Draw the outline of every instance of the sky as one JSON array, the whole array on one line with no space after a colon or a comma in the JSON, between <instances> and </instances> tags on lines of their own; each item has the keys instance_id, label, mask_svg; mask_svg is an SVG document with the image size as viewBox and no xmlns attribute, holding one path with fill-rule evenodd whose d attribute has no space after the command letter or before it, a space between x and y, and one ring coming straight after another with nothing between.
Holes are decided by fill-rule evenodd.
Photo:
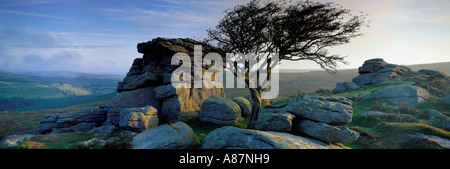
<instances>
[{"instance_id":1,"label":"sky","mask_svg":"<svg viewBox=\"0 0 450 169\"><path fill-rule=\"evenodd\" d=\"M130 1L114 0L0 0L0 70L55 71L61 70L91 73L105 73L126 75L134 59L142 56L136 49L137 43L145 42L157 37L176 38L188 38L201 39L207 36L206 29L214 27L223 18L225 10L239 4L244 4L250 0L136 0ZM450 62L450 9L450 0L315 0L321 2L334 2L356 12L361 11L368 15L369 26L362 29L363 36L355 38L348 44L332 47L329 52L345 56L350 64L346 65L340 64L338 69L345 69L356 68L362 65L364 61L373 58L382 58L389 63L408 65L413 64L444 62ZM308 61L292 62L282 61L280 69L320 69L316 64Z\"/></svg>"}]
</instances>

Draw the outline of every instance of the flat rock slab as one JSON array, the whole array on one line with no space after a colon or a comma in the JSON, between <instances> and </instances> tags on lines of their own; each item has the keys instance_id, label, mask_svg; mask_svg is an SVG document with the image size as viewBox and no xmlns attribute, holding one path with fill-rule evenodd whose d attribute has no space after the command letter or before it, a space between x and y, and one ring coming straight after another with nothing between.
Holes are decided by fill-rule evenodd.
<instances>
[{"instance_id":1,"label":"flat rock slab","mask_svg":"<svg viewBox=\"0 0 450 169\"><path fill-rule=\"evenodd\" d=\"M202 148L205 149L342 149L342 147L322 142L317 140L280 132L263 131L246 129L242 129L234 127L228 126L224 126L226 127L219 128L212 131L208 134L203 142Z\"/></svg>"},{"instance_id":2,"label":"flat rock slab","mask_svg":"<svg viewBox=\"0 0 450 169\"><path fill-rule=\"evenodd\" d=\"M416 106L421 103L423 102L430 97L430 94L424 89L420 87L416 86L393 86L395 87L391 87L372 91L371 93L360 98L364 100L369 99L385 99L390 103L398 104L404 102L406 102L411 105Z\"/></svg>"},{"instance_id":3,"label":"flat rock slab","mask_svg":"<svg viewBox=\"0 0 450 169\"><path fill-rule=\"evenodd\" d=\"M296 117L301 118L332 125L336 126L340 125L344 125L351 122L353 113L352 102L351 100L344 97L324 97L312 95L305 95L305 96L297 98L298 99L292 102L287 110L296 116Z\"/></svg>"},{"instance_id":4,"label":"flat rock slab","mask_svg":"<svg viewBox=\"0 0 450 169\"><path fill-rule=\"evenodd\" d=\"M163 125L147 130L136 135L131 143L133 145L133 149L186 149L195 148L201 146L194 132L191 127L183 122L179 121L177 122Z\"/></svg>"},{"instance_id":5,"label":"flat rock slab","mask_svg":"<svg viewBox=\"0 0 450 169\"><path fill-rule=\"evenodd\" d=\"M341 143L350 143L356 141L359 136L359 133L347 128L348 127L338 126L332 126L321 123L317 123L312 121L306 120L302 120L294 126L295 129L315 138L326 142Z\"/></svg>"}]
</instances>

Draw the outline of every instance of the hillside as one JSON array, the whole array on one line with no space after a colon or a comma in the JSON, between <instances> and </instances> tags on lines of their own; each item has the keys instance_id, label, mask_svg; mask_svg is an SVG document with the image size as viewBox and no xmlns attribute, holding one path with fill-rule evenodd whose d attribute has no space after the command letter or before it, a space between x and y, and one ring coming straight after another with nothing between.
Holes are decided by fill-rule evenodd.
<instances>
[{"instance_id":1,"label":"hillside","mask_svg":"<svg viewBox=\"0 0 450 169\"><path fill-rule=\"evenodd\" d=\"M279 96L286 97L295 96L301 93L313 93L320 89L334 89L336 82L352 81L350 80L358 75L357 71L353 69L348 70L343 70L339 71L338 75L334 76L330 74L325 71L313 71L302 73L280 73L280 79L279 83L280 87ZM248 89L225 88L226 97L230 98L238 96L249 95Z\"/></svg>"},{"instance_id":2,"label":"hillside","mask_svg":"<svg viewBox=\"0 0 450 169\"><path fill-rule=\"evenodd\" d=\"M435 70L439 71L448 75L450 75L450 62L442 62L440 63L435 63L423 64L409 65L406 66L410 67L413 71L417 71L421 69L428 69Z\"/></svg>"},{"instance_id":3,"label":"hillside","mask_svg":"<svg viewBox=\"0 0 450 169\"><path fill-rule=\"evenodd\" d=\"M298 69L299 70L291 69L280 69L280 91L279 96L283 97L287 97L299 94L300 93L313 93L320 89L334 89L337 82L349 82L358 75L358 69L349 69L339 70L338 74L334 76L322 70ZM440 63L422 64L410 65L406 65L414 71L417 71L421 69L427 69L436 70L444 73L450 76L450 62L444 62ZM248 89L225 89L226 96L230 98L237 96L241 96L243 92L248 96Z\"/></svg>"},{"instance_id":4,"label":"hillside","mask_svg":"<svg viewBox=\"0 0 450 169\"><path fill-rule=\"evenodd\" d=\"M80 97L100 95L115 92L117 84L121 79L118 75L102 75L88 74L73 72L30 72L22 74L3 71L0 71L0 111L8 110L12 109L58 102L65 102L76 99Z\"/></svg>"},{"instance_id":5,"label":"hillside","mask_svg":"<svg viewBox=\"0 0 450 169\"><path fill-rule=\"evenodd\" d=\"M39 123L41 119L50 114L55 114L86 109L94 108L98 108L99 105L106 105L111 98L116 95L116 92L106 94L94 96L86 96L72 99L64 101L53 102L44 104L21 108L12 109L8 111L0 112L0 139L8 135L17 134L32 133L39 127Z\"/></svg>"}]
</instances>

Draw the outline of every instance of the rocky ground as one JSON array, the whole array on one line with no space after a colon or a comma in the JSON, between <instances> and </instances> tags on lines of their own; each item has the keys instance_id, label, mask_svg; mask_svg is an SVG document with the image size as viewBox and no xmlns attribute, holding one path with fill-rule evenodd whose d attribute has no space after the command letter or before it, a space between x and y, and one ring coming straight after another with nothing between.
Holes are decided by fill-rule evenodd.
<instances>
[{"instance_id":1,"label":"rocky ground","mask_svg":"<svg viewBox=\"0 0 450 169\"><path fill-rule=\"evenodd\" d=\"M224 98L224 91L218 88L204 89L174 88L167 79L170 74L176 67L168 66L170 56L177 52L191 52L194 44L202 44L207 52L217 50L192 39L170 39L158 38L151 41L139 44L137 51L145 55L135 60L127 75L117 88L119 94L111 100L109 104L100 108L49 115L42 119L40 127L32 134L7 136L0 143L0 147L9 148L24 148L115 149L119 148L148 149L220 149L233 148L256 149L330 149L353 148L450 148L450 120L448 116L450 111L450 78L442 73L431 70L412 71L408 67L386 63L381 59L368 60L359 69L359 75L350 82L337 83L334 91L324 91L314 94L304 94L263 105L260 111L255 130L246 129L252 102L244 97Z\"/></svg>"}]
</instances>

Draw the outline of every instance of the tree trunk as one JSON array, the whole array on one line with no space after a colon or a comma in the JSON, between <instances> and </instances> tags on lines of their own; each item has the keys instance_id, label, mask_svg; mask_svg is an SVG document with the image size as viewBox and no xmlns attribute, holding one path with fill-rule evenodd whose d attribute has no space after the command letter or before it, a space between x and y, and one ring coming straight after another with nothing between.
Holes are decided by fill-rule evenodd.
<instances>
[{"instance_id":1,"label":"tree trunk","mask_svg":"<svg viewBox=\"0 0 450 169\"><path fill-rule=\"evenodd\" d=\"M249 121L247 125L247 129L255 129L257 120L258 118L259 111L261 104L261 90L257 88L250 88L251 98L253 102L251 115Z\"/></svg>"}]
</instances>

